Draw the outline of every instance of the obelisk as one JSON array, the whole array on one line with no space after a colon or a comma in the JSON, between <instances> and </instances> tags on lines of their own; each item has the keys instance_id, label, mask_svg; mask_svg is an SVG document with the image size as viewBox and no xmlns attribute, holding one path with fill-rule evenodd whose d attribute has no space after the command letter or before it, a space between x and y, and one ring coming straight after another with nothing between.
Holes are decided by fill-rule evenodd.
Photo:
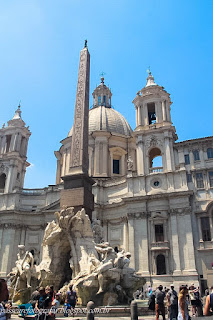
<instances>
[{"instance_id":1,"label":"obelisk","mask_svg":"<svg viewBox=\"0 0 213 320\"><path fill-rule=\"evenodd\" d=\"M80 55L77 89L75 107L75 111L70 158L69 174L62 177L64 181L64 190L62 190L61 195L60 206L73 206L76 212L83 207L91 218L94 207L94 200L92 192L92 187L94 180L88 176L88 167L89 163L88 156L88 128L89 106L89 88L90 66L90 55L87 46L87 41L85 41L85 47L81 50Z\"/></svg>"}]
</instances>

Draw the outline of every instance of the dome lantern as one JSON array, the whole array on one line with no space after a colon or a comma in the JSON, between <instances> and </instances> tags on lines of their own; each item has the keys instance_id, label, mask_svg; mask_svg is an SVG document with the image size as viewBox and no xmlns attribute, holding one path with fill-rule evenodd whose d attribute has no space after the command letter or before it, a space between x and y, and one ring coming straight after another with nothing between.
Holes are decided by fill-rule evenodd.
<instances>
[{"instance_id":1,"label":"dome lantern","mask_svg":"<svg viewBox=\"0 0 213 320\"><path fill-rule=\"evenodd\" d=\"M101 82L99 86L93 91L93 108L99 107L100 106L104 106L108 108L111 108L111 98L112 94L110 89L104 83L104 78L102 75L101 80Z\"/></svg>"}]
</instances>

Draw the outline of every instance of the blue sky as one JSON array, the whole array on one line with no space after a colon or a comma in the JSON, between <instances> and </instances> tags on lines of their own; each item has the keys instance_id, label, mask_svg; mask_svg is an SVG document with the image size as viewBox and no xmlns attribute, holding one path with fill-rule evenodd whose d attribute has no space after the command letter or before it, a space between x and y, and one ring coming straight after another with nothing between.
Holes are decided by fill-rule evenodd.
<instances>
[{"instance_id":1,"label":"blue sky","mask_svg":"<svg viewBox=\"0 0 213 320\"><path fill-rule=\"evenodd\" d=\"M56 160L53 151L59 149L61 140L66 136L72 126L75 101L79 54L87 38L91 59L90 94L90 105L92 105L92 91L100 81L100 72L105 71L105 81L112 89L112 105L126 117L133 129L135 128L135 111L132 102L137 92L145 85L147 76L146 69L150 66L156 82L164 87L172 95L172 118L180 140L213 135L212 122L212 76L213 0L190 0L186 1L160 0L110 0L106 1L90 0L14 0L6 1L0 0L0 120L0 126L11 119L21 99L23 120L29 125L32 133L29 143L28 160L33 165L26 171L25 188L36 188L55 183L56 169Z\"/></svg>"}]
</instances>

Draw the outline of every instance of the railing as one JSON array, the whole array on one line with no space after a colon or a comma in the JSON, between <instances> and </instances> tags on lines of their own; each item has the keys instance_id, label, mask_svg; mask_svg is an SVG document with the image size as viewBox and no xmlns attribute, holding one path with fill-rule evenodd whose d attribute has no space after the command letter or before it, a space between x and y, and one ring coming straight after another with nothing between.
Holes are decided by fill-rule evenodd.
<instances>
[{"instance_id":1,"label":"railing","mask_svg":"<svg viewBox=\"0 0 213 320\"><path fill-rule=\"evenodd\" d=\"M165 241L161 242L152 242L151 245L151 250L169 250L170 248L169 242L168 241Z\"/></svg>"},{"instance_id":2,"label":"railing","mask_svg":"<svg viewBox=\"0 0 213 320\"><path fill-rule=\"evenodd\" d=\"M153 167L149 169L150 174L151 173L154 173L163 172L163 167Z\"/></svg>"},{"instance_id":3,"label":"railing","mask_svg":"<svg viewBox=\"0 0 213 320\"><path fill-rule=\"evenodd\" d=\"M45 190L43 189L22 189L22 194L27 195L41 195L45 193Z\"/></svg>"}]
</instances>

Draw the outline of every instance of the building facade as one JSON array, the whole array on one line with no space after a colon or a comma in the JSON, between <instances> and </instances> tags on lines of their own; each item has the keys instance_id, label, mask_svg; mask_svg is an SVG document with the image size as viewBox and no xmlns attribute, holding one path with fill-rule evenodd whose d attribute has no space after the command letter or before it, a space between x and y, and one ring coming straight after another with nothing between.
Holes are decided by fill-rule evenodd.
<instances>
[{"instance_id":1,"label":"building facade","mask_svg":"<svg viewBox=\"0 0 213 320\"><path fill-rule=\"evenodd\" d=\"M171 120L170 108L172 103L169 95L163 87L156 84L150 72L145 87L138 92L134 100L136 119L136 127L133 131L125 118L111 106L112 93L101 77L101 84L93 91L93 106L89 112L89 173L96 182L93 187L95 207L92 217L100 220L103 228L104 240L109 242L111 246L121 248L131 252L131 265L146 278L147 282L154 286L161 283L167 286L172 282L178 285L184 283L198 283L203 290L213 283L213 137L209 137L178 142L175 128ZM72 127L66 138L61 141L61 147L55 154L57 161L56 184L42 189L23 189L26 168L29 164L26 157L28 140L31 134L21 117L20 106L14 116L0 131L0 276L5 278L15 263L18 244L24 244L34 255L36 264L40 263L42 256L42 240L46 224L54 219L54 212L59 210L60 192L63 188L62 177L69 174L70 152L72 141Z\"/></svg>"}]
</instances>

